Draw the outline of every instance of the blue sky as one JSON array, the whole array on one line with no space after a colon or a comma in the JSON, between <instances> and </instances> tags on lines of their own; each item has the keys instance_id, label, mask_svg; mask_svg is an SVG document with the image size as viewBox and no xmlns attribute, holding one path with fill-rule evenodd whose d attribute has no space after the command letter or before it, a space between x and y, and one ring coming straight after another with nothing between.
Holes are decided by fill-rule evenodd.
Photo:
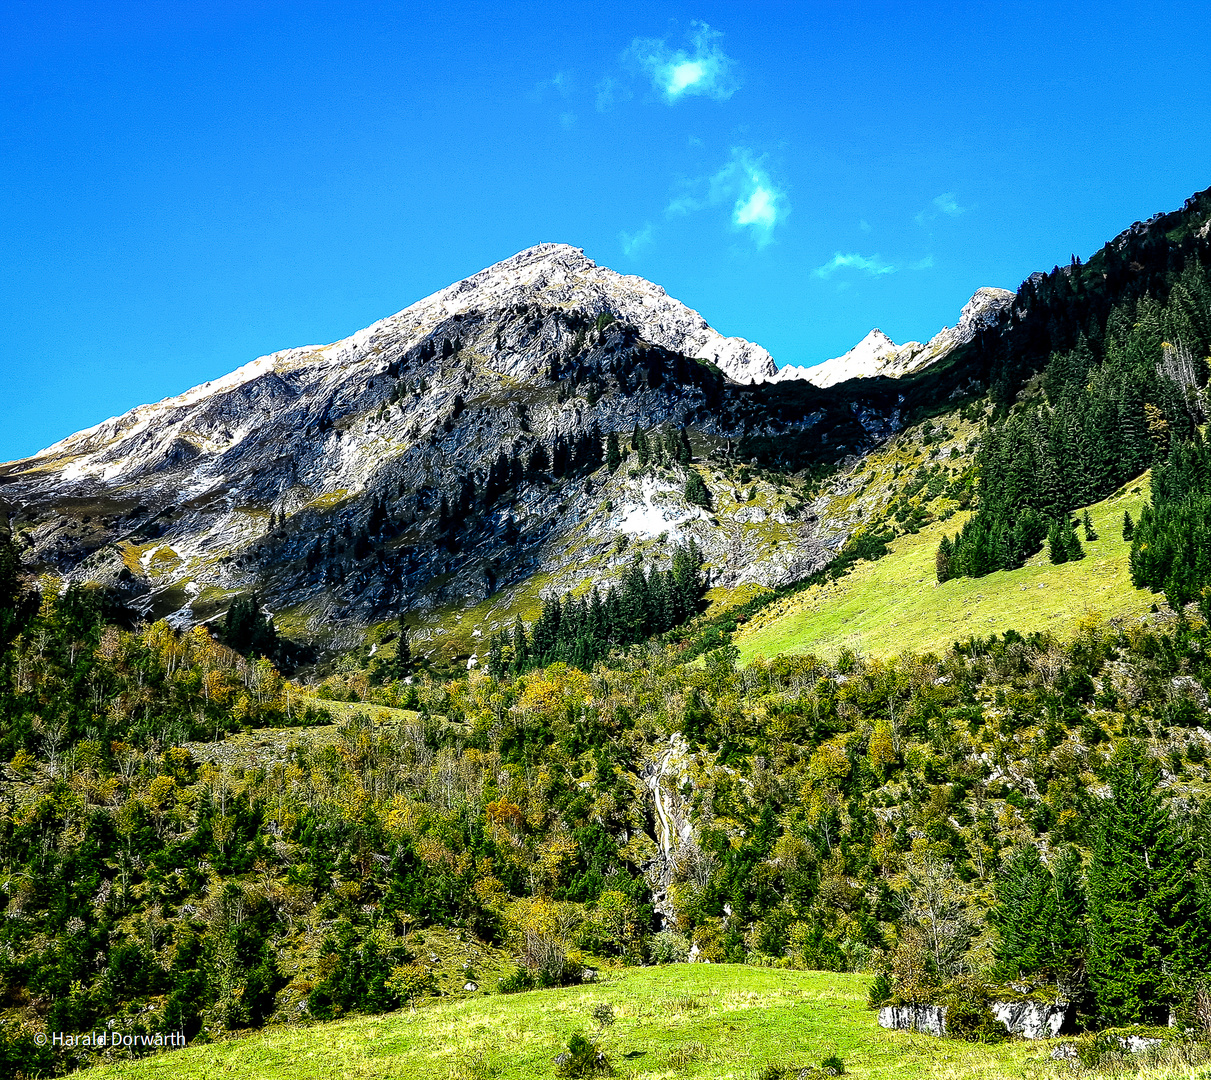
<instances>
[{"instance_id":1,"label":"blue sky","mask_svg":"<svg viewBox=\"0 0 1211 1080\"><path fill-rule=\"evenodd\" d=\"M722 331L761 342L780 363L810 364L844 351L876 325L898 341L931 336L982 284L1015 288L1029 272L1090 253L1121 229L1211 184L1211 72L1205 56L1206 3L960 4L749 3L469 4L194 2L15 3L0 8L0 460L24 456L84 426L219 375L274 349L337 339L499 259L540 241L571 242L600 263L659 282Z\"/></svg>"}]
</instances>

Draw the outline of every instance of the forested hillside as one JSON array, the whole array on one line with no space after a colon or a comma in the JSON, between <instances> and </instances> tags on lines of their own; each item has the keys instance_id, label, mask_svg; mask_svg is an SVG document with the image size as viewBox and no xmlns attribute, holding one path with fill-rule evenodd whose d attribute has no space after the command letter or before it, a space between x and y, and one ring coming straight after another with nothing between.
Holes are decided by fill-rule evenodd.
<instances>
[{"instance_id":1,"label":"forested hillside","mask_svg":"<svg viewBox=\"0 0 1211 1080\"><path fill-rule=\"evenodd\" d=\"M284 685L264 660L250 665L198 632L182 639L161 624L133 633L101 622L76 595L46 596L5 655L5 708L37 713L10 733L0 845L4 878L1 964L10 1060L35 1068L30 1029L81 1029L115 1016L136 1031L180 1026L192 1039L268 1022L392 1008L435 991L440 977L425 935L456 928L472 980L477 956L508 951L519 965L506 987L574 982L586 965L698 959L884 972L878 993L904 1002L983 994L972 975L1071 994L1090 1021L1159 1020L1196 1002L1211 907L1201 792L1211 779L1203 718L1211 676L1206 628L1178 620L1164 627L1117 630L1091 623L1071 645L1040 637L970 641L946 654L886 663L785 658L737 669L727 647L686 668L676 646L640 645L589 675L562 663L520 675L475 672L460 680L329 684L333 697L356 685L384 706L413 705L402 723L350 721L324 745L299 739L278 762L255 768L207 764L174 743L191 734L290 721ZM664 777L664 798L693 828L662 860L646 777L676 736L685 741L678 769ZM1145 938L1105 929L1149 911Z\"/></svg>"}]
</instances>

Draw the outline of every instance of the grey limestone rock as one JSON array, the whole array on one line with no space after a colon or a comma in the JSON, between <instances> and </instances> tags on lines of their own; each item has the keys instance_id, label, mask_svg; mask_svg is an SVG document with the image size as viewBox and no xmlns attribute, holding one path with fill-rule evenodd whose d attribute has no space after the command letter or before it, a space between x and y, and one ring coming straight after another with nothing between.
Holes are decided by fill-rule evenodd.
<instances>
[{"instance_id":1,"label":"grey limestone rock","mask_svg":"<svg viewBox=\"0 0 1211 1080\"><path fill-rule=\"evenodd\" d=\"M940 1037L946 1033L945 1020L946 1011L944 1007L933 1005L908 1005L894 1006L890 1005L880 1008L878 1015L878 1023L880 1027L893 1030L908 1030Z\"/></svg>"},{"instance_id":2,"label":"grey limestone rock","mask_svg":"<svg viewBox=\"0 0 1211 1080\"><path fill-rule=\"evenodd\" d=\"M1010 1033L1028 1039L1051 1038L1057 1036L1070 1026L1072 1018L1072 1007L1068 1002L1044 1003L1029 1001L995 1002L991 1007L994 1016L1003 1023Z\"/></svg>"}]
</instances>

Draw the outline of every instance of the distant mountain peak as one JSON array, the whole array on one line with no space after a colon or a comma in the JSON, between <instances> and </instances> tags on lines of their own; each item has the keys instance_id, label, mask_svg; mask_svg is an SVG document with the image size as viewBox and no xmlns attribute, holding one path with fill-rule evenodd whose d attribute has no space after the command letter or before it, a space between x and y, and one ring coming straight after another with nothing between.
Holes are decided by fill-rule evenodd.
<instances>
[{"instance_id":1,"label":"distant mountain peak","mask_svg":"<svg viewBox=\"0 0 1211 1080\"><path fill-rule=\"evenodd\" d=\"M1015 294L1008 290L981 286L964 306L955 327L945 327L926 344L914 341L898 345L878 328L873 329L856 345L844 354L810 367L787 365L771 381L804 380L821 387L828 387L847 380L882 376L896 378L915 372L939 362L960 346L970 342L982 328L992 323L1003 308L1013 301Z\"/></svg>"}]
</instances>

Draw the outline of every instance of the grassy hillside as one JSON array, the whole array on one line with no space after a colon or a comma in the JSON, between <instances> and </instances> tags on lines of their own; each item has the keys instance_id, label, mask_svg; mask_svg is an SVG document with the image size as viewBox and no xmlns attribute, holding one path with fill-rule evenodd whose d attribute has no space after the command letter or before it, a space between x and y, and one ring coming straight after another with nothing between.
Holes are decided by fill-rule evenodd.
<instances>
[{"instance_id":1,"label":"grassy hillside","mask_svg":"<svg viewBox=\"0 0 1211 1080\"><path fill-rule=\"evenodd\" d=\"M750 1077L772 1062L797 1071L835 1054L842 1058L847 1075L873 1078L1051 1076L1068 1067L1051 1062L1045 1045L1016 1042L989 1047L881 1030L865 1005L868 976L725 965L678 965L618 971L594 986L445 1001L411 1011L305 1027L276 1028L231 1041L195 1046L135 1062L117 1063L91 1071L96 1080L212 1080L322 1080L403 1077L413 1080L554 1077L553 1059L573 1032L595 1033L592 1011L603 1003L611 1007L616 1022L606 1028L600 1042L621 1077Z\"/></svg>"},{"instance_id":2,"label":"grassy hillside","mask_svg":"<svg viewBox=\"0 0 1211 1080\"><path fill-rule=\"evenodd\" d=\"M1081 619L1094 612L1107 619L1136 617L1148 611L1155 597L1132 586L1128 569L1129 543L1120 538L1124 510L1137 520L1149 493L1146 479L1133 482L1108 499L1089 508L1099 540L1086 543L1084 560L1052 566L1044 549L1019 570L995 572L979 579L959 578L938 585L933 561L942 535L956 533L966 518L962 513L895 540L889 553L877 562L861 562L843 579L819 585L769 606L737 633L735 640L743 661L786 652L813 653L832 659L845 647L867 656L890 656L905 652L942 651L954 641L1016 628L1019 632L1050 631L1064 637L1072 635Z\"/></svg>"}]
</instances>

